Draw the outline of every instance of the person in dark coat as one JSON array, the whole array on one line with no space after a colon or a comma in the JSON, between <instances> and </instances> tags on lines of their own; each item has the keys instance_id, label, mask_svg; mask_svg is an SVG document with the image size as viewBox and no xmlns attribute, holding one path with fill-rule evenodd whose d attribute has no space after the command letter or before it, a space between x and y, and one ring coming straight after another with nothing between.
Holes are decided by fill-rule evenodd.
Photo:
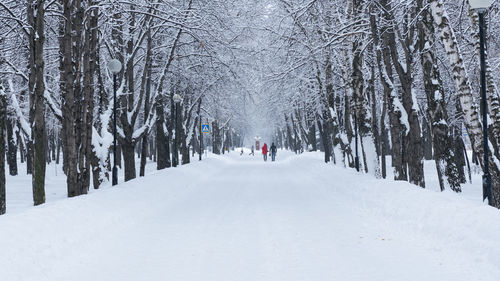
<instances>
[{"instance_id":1,"label":"person in dark coat","mask_svg":"<svg viewBox=\"0 0 500 281\"><path fill-rule=\"evenodd\" d=\"M267 161L267 154L268 152L267 145L265 142L264 145L262 147L262 152L264 160L265 161Z\"/></svg>"},{"instance_id":2,"label":"person in dark coat","mask_svg":"<svg viewBox=\"0 0 500 281\"><path fill-rule=\"evenodd\" d=\"M270 148L271 155L272 161L275 161L277 150L276 146L275 146L274 142L273 142Z\"/></svg>"}]
</instances>

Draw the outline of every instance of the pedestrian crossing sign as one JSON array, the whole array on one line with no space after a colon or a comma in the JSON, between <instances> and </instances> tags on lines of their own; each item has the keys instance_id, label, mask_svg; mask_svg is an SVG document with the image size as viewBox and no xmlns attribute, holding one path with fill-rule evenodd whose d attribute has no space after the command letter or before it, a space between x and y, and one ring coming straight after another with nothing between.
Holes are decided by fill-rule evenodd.
<instances>
[{"instance_id":1,"label":"pedestrian crossing sign","mask_svg":"<svg viewBox=\"0 0 500 281\"><path fill-rule=\"evenodd\" d=\"M210 124L208 123L202 123L201 128L201 132L204 133L210 133Z\"/></svg>"}]
</instances>

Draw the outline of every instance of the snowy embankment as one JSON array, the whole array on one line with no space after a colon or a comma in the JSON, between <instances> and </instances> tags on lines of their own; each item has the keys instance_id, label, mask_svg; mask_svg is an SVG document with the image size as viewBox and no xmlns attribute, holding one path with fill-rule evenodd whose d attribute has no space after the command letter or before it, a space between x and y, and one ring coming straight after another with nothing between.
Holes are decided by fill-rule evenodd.
<instances>
[{"instance_id":1,"label":"snowy embankment","mask_svg":"<svg viewBox=\"0 0 500 281\"><path fill-rule=\"evenodd\" d=\"M76 198L60 200L0 217L0 270L3 280L149 280L287 280L427 280L500 280L500 212L481 203L449 192L440 193L415 187L406 183L375 179L370 175L360 175L351 170L324 164L320 153L308 153L298 156L279 151L278 162L263 162L260 157L232 153L228 156L217 156L179 168L155 172L146 177Z\"/></svg>"}]
</instances>

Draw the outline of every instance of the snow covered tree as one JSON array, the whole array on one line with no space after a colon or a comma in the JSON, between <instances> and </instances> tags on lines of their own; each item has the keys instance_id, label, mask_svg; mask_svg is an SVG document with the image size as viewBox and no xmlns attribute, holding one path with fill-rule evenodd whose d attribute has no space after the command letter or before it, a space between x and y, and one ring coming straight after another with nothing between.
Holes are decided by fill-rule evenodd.
<instances>
[{"instance_id":1,"label":"snow covered tree","mask_svg":"<svg viewBox=\"0 0 500 281\"><path fill-rule=\"evenodd\" d=\"M32 140L28 145L30 153L32 152L33 174L33 181L32 179L34 204L39 205L45 203L45 172L46 168L45 157L45 104L44 100L45 90L44 50L45 32L44 28L45 24L45 0L30 0L27 4L27 13L28 23L30 27L28 32L29 50L29 74L28 89L30 100L30 112L29 116Z\"/></svg>"},{"instance_id":2,"label":"snow covered tree","mask_svg":"<svg viewBox=\"0 0 500 281\"><path fill-rule=\"evenodd\" d=\"M450 26L448 15L444 9L443 2L438 0L429 1L434 21L442 43L446 50L451 69L453 72L453 77L459 96L460 103L468 133L475 153L482 155L484 151L482 145L483 141L482 126L479 116L479 111L473 97L471 85L465 67L455 34L454 30ZM494 154L489 154L489 162L491 171L492 183L492 188L493 202L489 203L500 209L500 168L497 163L500 163ZM483 167L484 161L480 156L479 161Z\"/></svg>"}]
</instances>

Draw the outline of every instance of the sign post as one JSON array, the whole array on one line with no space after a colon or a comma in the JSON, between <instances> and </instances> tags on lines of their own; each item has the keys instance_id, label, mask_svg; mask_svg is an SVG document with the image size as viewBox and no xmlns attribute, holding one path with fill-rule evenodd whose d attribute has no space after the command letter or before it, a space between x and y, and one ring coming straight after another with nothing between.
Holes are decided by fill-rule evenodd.
<instances>
[{"instance_id":1,"label":"sign post","mask_svg":"<svg viewBox=\"0 0 500 281\"><path fill-rule=\"evenodd\" d=\"M204 133L208 134L211 133L210 123L202 123L201 126L201 132Z\"/></svg>"}]
</instances>

